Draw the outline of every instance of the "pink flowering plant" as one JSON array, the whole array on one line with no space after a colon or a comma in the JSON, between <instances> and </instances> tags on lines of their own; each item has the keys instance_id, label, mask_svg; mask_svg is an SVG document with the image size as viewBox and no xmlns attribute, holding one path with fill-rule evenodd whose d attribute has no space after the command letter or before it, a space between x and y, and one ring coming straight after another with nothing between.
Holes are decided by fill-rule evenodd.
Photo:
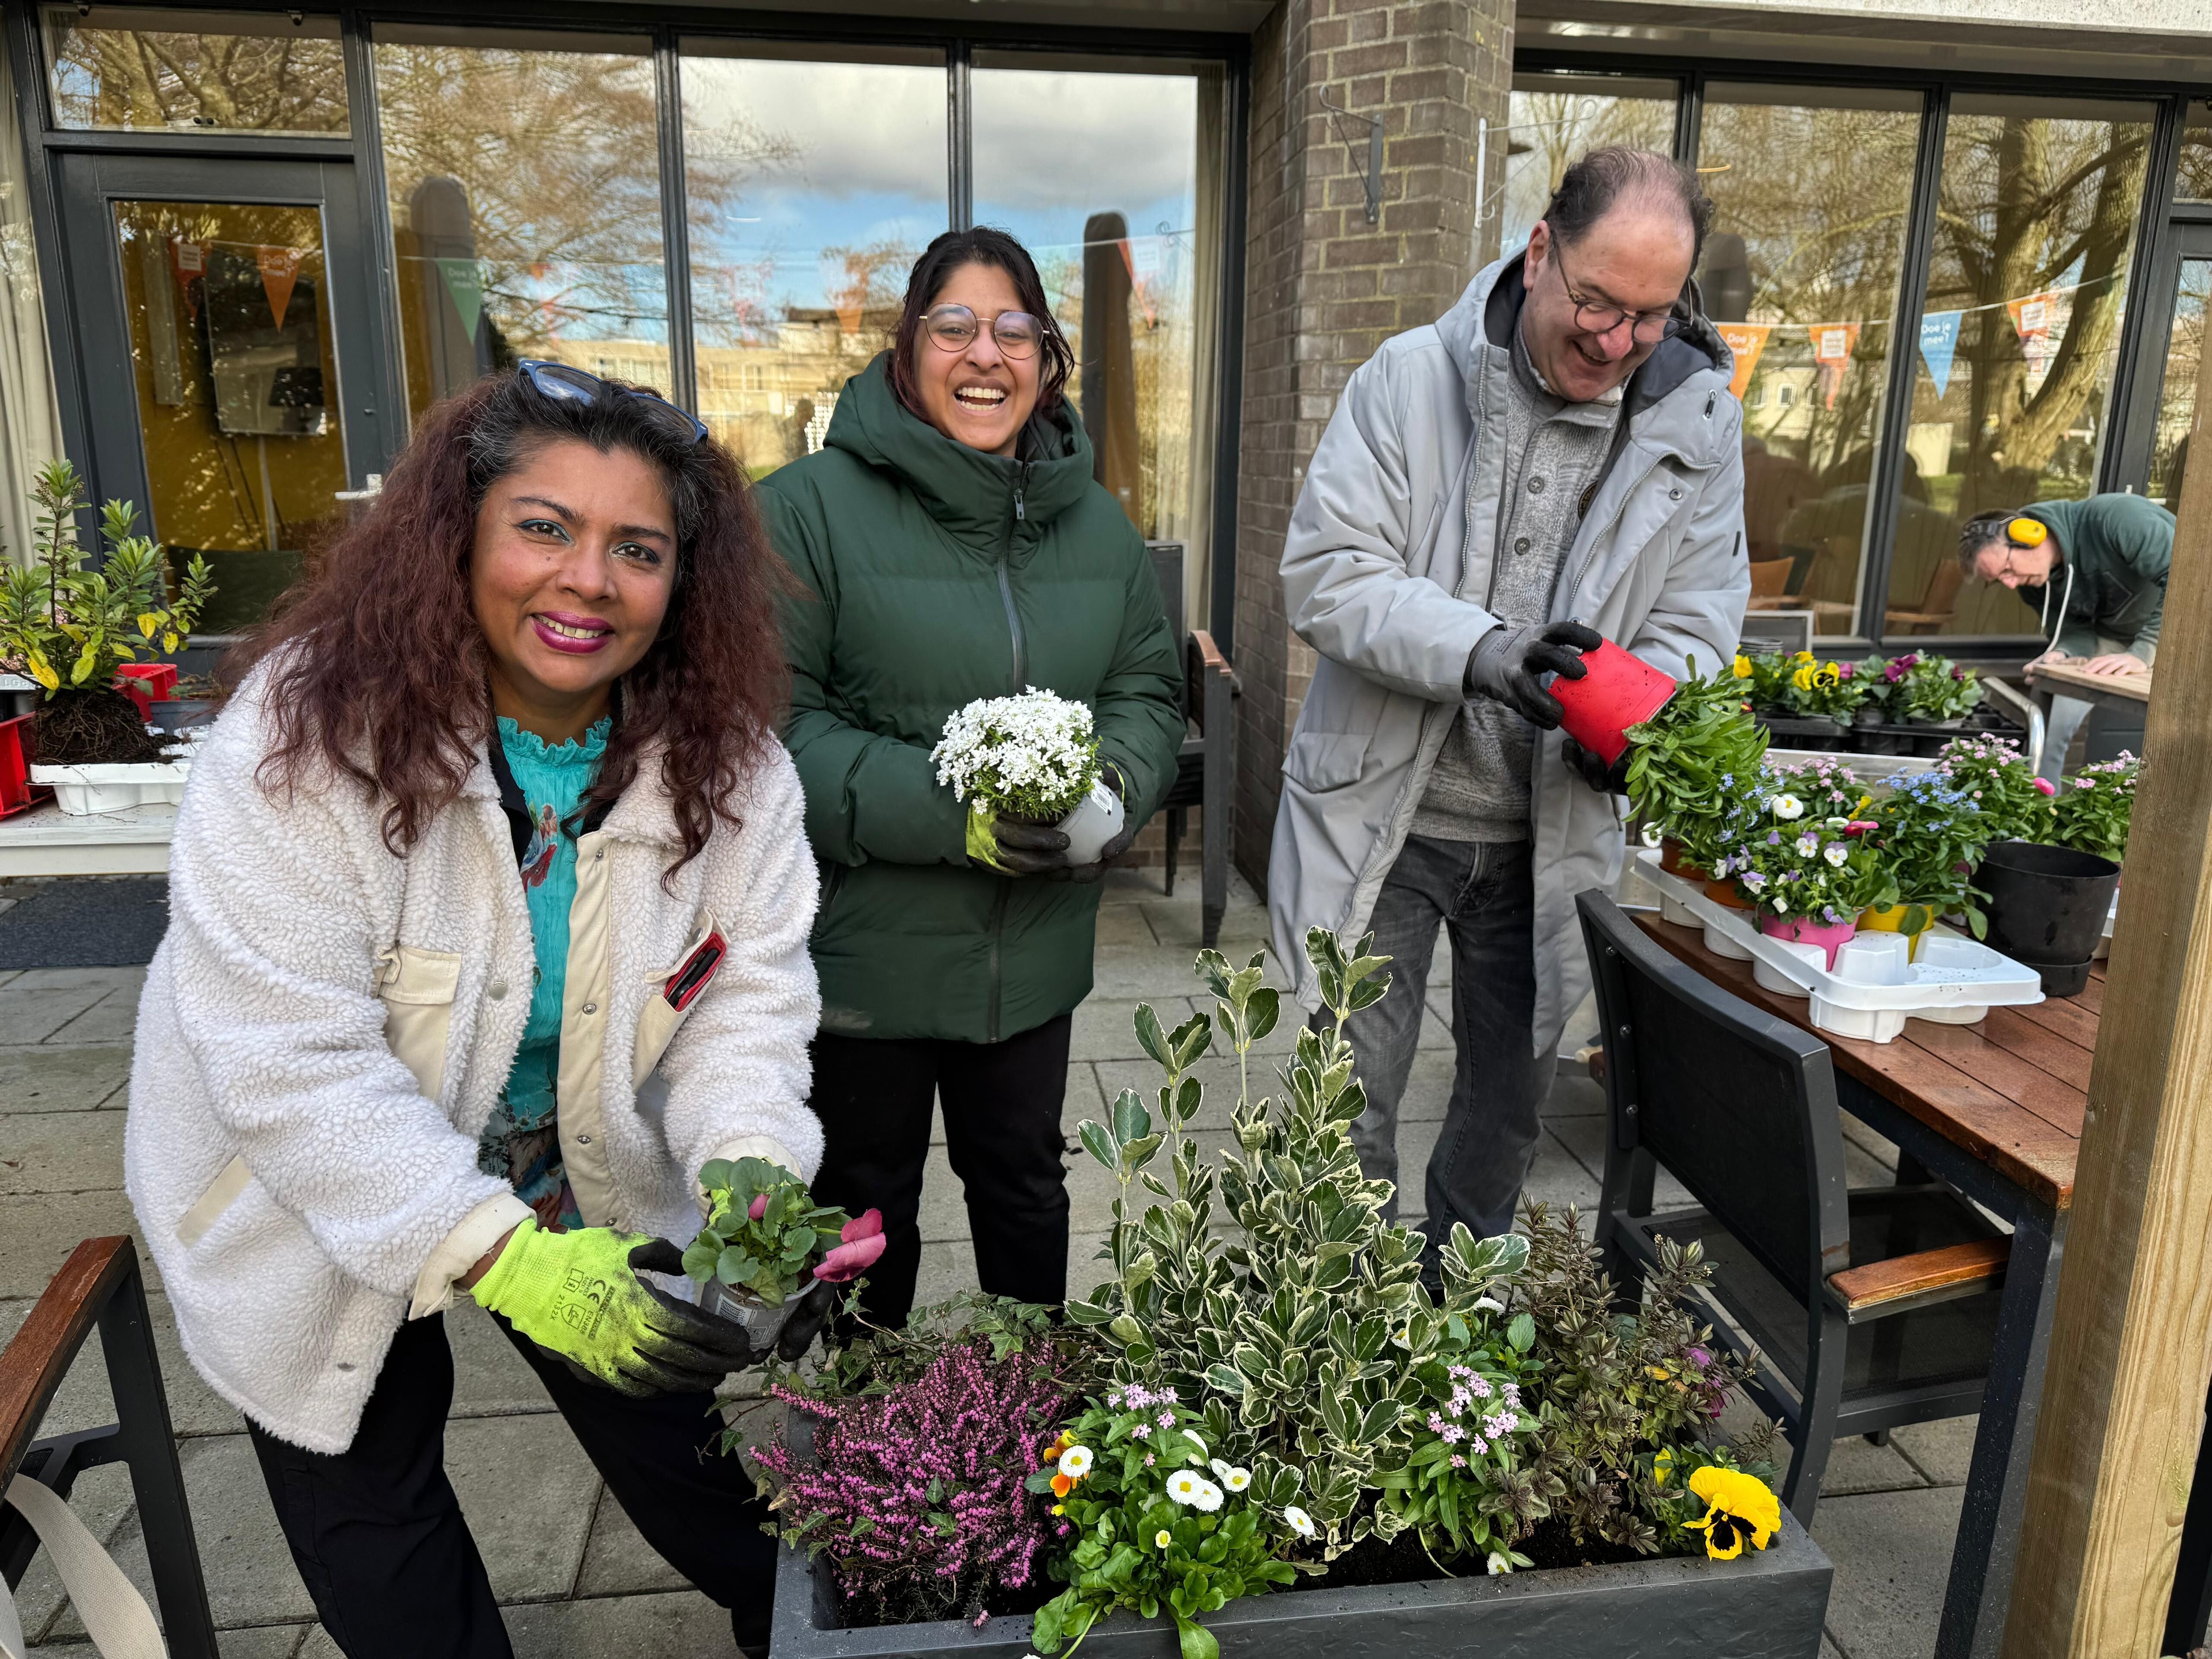
<instances>
[{"instance_id":1,"label":"pink flowering plant","mask_svg":"<svg viewBox=\"0 0 2212 1659\"><path fill-rule=\"evenodd\" d=\"M1978 674L1941 654L1912 652L1891 659L1881 670L1885 700L1893 717L1927 723L1960 720L1972 713L1981 702L1981 688Z\"/></svg>"},{"instance_id":2,"label":"pink flowering plant","mask_svg":"<svg viewBox=\"0 0 2212 1659\"><path fill-rule=\"evenodd\" d=\"M1494 1574L1533 1564L1512 1546L1523 1524L1508 1476L1522 1464L1538 1418L1522 1395L1522 1377L1534 1369L1527 1358L1536 1335L1534 1318L1523 1312L1498 1332L1486 1319L1469 1323L1454 1316L1434 1355L1414 1370L1428 1400L1414 1410L1407 1462L1380 1477L1380 1504L1394 1512L1434 1560L1439 1553L1483 1559Z\"/></svg>"},{"instance_id":3,"label":"pink flowering plant","mask_svg":"<svg viewBox=\"0 0 2212 1659\"><path fill-rule=\"evenodd\" d=\"M1072 1401L1071 1382L1088 1373L1066 1342L1032 1341L994 1358L993 1343L981 1337L945 1346L917 1374L884 1391L825 1399L790 1381L775 1385L770 1394L811 1425L811 1448L801 1431L757 1450L754 1460L778 1490L769 1506L781 1516L783 1539L829 1560L853 1621L894 1623L958 1616L978 1620L1042 1577L1047 1552L1066 1545L1071 1528L1027 1490L1035 1449L1047 1442Z\"/></svg>"},{"instance_id":4,"label":"pink flowering plant","mask_svg":"<svg viewBox=\"0 0 2212 1659\"><path fill-rule=\"evenodd\" d=\"M1295 1534L1304 1515L1293 1505L1285 1518L1264 1512L1252 1491L1253 1472L1214 1455L1197 1413L1179 1400L1176 1387L1121 1382L1088 1406L1045 1449L1049 1460L1030 1478L1030 1490L1058 1497L1050 1512L1073 1531L1073 1547L1051 1564L1052 1574L1068 1586L1036 1615L1033 1640L1039 1654L1054 1654L1070 1638L1078 1646L1097 1620L1118 1607L1174 1620L1182 1659L1218 1659L1218 1642L1198 1620L1235 1600L1293 1582L1295 1569L1277 1556L1276 1530Z\"/></svg>"},{"instance_id":5,"label":"pink flowering plant","mask_svg":"<svg viewBox=\"0 0 2212 1659\"><path fill-rule=\"evenodd\" d=\"M2055 837L2058 844L2118 861L2124 860L2141 763L2131 752L2124 750L2117 760L2087 765L2067 779L2052 802Z\"/></svg>"},{"instance_id":6,"label":"pink flowering plant","mask_svg":"<svg viewBox=\"0 0 2212 1659\"><path fill-rule=\"evenodd\" d=\"M818 1280L841 1284L854 1279L880 1256L885 1245L880 1213L872 1209L856 1219L837 1207L816 1205L805 1183L781 1166L757 1158L710 1161L702 1168L699 1182L711 1201L708 1219L683 1255L685 1272L702 1285L712 1280L748 1293L767 1307L778 1307L801 1288Z\"/></svg>"},{"instance_id":7,"label":"pink flowering plant","mask_svg":"<svg viewBox=\"0 0 2212 1659\"><path fill-rule=\"evenodd\" d=\"M1818 816L1810 801L1833 800L1850 794L1817 777L1793 789L1786 770L1767 797L1765 822L1753 824L1713 866L1715 878L1732 881L1741 897L1763 915L1830 924L1855 921L1863 908L1896 902L1895 871L1869 836L1876 822L1840 811ZM1846 769L1833 769L1848 779Z\"/></svg>"},{"instance_id":8,"label":"pink flowering plant","mask_svg":"<svg viewBox=\"0 0 2212 1659\"><path fill-rule=\"evenodd\" d=\"M1956 738L1945 744L1938 757L1942 767L1977 805L1991 842L2011 839L2033 842L2051 842L2054 831L2051 800L2055 787L2039 775L2016 743L1993 735Z\"/></svg>"}]
</instances>

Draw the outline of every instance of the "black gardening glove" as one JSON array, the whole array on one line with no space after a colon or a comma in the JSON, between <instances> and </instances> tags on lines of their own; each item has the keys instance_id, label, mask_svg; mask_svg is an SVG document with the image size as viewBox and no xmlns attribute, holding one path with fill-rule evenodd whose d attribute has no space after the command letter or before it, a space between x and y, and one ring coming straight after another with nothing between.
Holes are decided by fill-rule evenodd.
<instances>
[{"instance_id":1,"label":"black gardening glove","mask_svg":"<svg viewBox=\"0 0 2212 1659\"><path fill-rule=\"evenodd\" d=\"M1000 815L994 819L994 832L999 862L1006 872L1024 876L1053 875L1062 880L1067 879L1069 837L1054 826Z\"/></svg>"},{"instance_id":2,"label":"black gardening glove","mask_svg":"<svg viewBox=\"0 0 2212 1659\"><path fill-rule=\"evenodd\" d=\"M1630 750L1625 747L1620 756L1609 767L1598 755L1584 747L1571 736L1563 740L1562 758L1593 790L1601 793L1625 794Z\"/></svg>"},{"instance_id":3,"label":"black gardening glove","mask_svg":"<svg viewBox=\"0 0 2212 1659\"><path fill-rule=\"evenodd\" d=\"M1124 826L1103 846L1096 862L1071 866L1066 878L1054 877L1086 884L1101 880L1107 867L1132 845L1140 827L1133 813L1128 812L1126 785L1117 769L1109 763L1102 765L1101 777L1124 804Z\"/></svg>"},{"instance_id":4,"label":"black gardening glove","mask_svg":"<svg viewBox=\"0 0 2212 1659\"><path fill-rule=\"evenodd\" d=\"M828 1281L817 1280L796 1304L778 1335L775 1346L776 1356L788 1364L801 1358L835 1313L840 1287Z\"/></svg>"},{"instance_id":5,"label":"black gardening glove","mask_svg":"<svg viewBox=\"0 0 2212 1659\"><path fill-rule=\"evenodd\" d=\"M1564 708L1548 692L1540 677L1547 672L1577 680L1588 673L1580 655L1603 644L1602 635L1581 623L1571 620L1543 625L1502 626L1484 635L1469 655L1464 685L1468 694L1486 696L1504 703L1542 729L1556 729L1563 719Z\"/></svg>"}]
</instances>

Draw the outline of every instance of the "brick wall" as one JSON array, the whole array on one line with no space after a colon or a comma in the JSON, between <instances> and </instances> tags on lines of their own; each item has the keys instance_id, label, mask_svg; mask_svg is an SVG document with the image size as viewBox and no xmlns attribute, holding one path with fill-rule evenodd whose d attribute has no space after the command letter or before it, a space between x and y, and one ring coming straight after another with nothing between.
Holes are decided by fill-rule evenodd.
<instances>
[{"instance_id":1,"label":"brick wall","mask_svg":"<svg viewBox=\"0 0 2212 1659\"><path fill-rule=\"evenodd\" d=\"M1350 374L1389 336L1432 321L1457 298L1481 259L1494 256L1498 215L1492 207L1488 248L1475 250L1477 119L1486 116L1494 130L1506 119L1513 0L1283 0L1253 37L1243 394L1237 544L1236 664L1242 683L1235 854L1238 866L1262 890L1285 743L1312 673L1314 653L1286 627L1278 571L1283 539L1306 465ZM1366 122L1330 117L1322 96L1336 106L1383 120L1385 145L1380 224L1368 224L1360 173L1369 155ZM1503 145L1493 133L1486 155L1491 191L1504 179Z\"/></svg>"}]
</instances>

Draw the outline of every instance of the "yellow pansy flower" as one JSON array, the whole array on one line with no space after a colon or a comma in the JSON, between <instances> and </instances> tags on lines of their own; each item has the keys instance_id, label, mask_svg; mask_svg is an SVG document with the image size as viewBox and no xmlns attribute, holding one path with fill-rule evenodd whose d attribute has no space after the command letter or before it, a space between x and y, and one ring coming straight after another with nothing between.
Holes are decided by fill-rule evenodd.
<instances>
[{"instance_id":1,"label":"yellow pansy flower","mask_svg":"<svg viewBox=\"0 0 2212 1659\"><path fill-rule=\"evenodd\" d=\"M1662 1486L1667 1485L1671 1477L1674 1455L1670 1449L1662 1449L1655 1455L1653 1468L1654 1477L1656 1483Z\"/></svg>"},{"instance_id":2,"label":"yellow pansy flower","mask_svg":"<svg viewBox=\"0 0 2212 1659\"><path fill-rule=\"evenodd\" d=\"M1742 1554L1746 1540L1762 1551L1780 1527L1780 1505L1774 1493L1759 1480L1741 1472L1708 1465L1698 1469L1689 1479L1690 1492L1707 1503L1706 1515L1688 1525L1706 1534L1706 1548L1710 1559L1734 1559Z\"/></svg>"},{"instance_id":3,"label":"yellow pansy flower","mask_svg":"<svg viewBox=\"0 0 2212 1659\"><path fill-rule=\"evenodd\" d=\"M1808 650L1802 650L1795 653L1794 660L1802 663L1811 663L1816 660L1813 653Z\"/></svg>"},{"instance_id":4,"label":"yellow pansy flower","mask_svg":"<svg viewBox=\"0 0 2212 1659\"><path fill-rule=\"evenodd\" d=\"M1740 679L1751 678L1753 672L1750 659L1740 652L1734 658L1733 669L1734 677Z\"/></svg>"}]
</instances>

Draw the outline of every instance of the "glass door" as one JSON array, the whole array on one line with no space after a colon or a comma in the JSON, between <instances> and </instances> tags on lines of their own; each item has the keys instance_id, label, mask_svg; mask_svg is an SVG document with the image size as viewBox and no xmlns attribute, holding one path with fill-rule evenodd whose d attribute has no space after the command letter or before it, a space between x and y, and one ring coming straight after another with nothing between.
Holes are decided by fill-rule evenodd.
<instances>
[{"instance_id":1,"label":"glass door","mask_svg":"<svg viewBox=\"0 0 2212 1659\"><path fill-rule=\"evenodd\" d=\"M2208 304L2212 299L2212 224L2180 227L2170 288L2170 322L2162 337L2147 342L2146 395L2154 391L2156 401L2142 415L2136 447L2143 455L2137 481L2144 492L2172 510L2178 510L2184 472L2188 463Z\"/></svg>"},{"instance_id":2,"label":"glass door","mask_svg":"<svg viewBox=\"0 0 2212 1659\"><path fill-rule=\"evenodd\" d=\"M195 552L204 555L218 591L202 623L200 642L215 643L255 624L299 572L304 558L343 522L343 495L364 486L387 452L374 389L374 323L350 166L307 161L227 161L76 155L63 161L64 215L93 442L92 487L97 498L124 497L139 507L141 526L166 544L177 570Z\"/></svg>"}]
</instances>

